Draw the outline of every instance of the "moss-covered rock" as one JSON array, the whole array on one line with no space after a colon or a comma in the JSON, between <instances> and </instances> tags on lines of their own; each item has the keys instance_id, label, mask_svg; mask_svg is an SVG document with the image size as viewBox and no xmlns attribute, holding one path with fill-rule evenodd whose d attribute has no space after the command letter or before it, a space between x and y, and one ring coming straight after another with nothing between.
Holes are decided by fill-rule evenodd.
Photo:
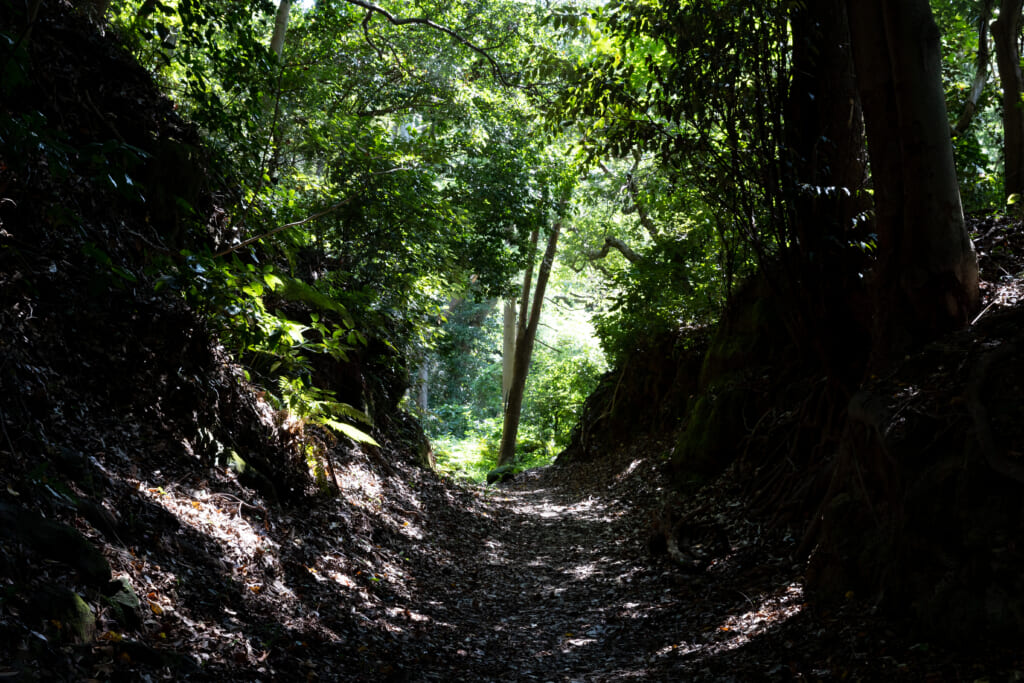
<instances>
[{"instance_id":1,"label":"moss-covered rock","mask_svg":"<svg viewBox=\"0 0 1024 683\"><path fill-rule=\"evenodd\" d=\"M121 577L110 582L105 590L103 599L115 620L127 629L137 629L143 624L139 611L141 603L130 582L127 578Z\"/></svg>"},{"instance_id":2,"label":"moss-covered rock","mask_svg":"<svg viewBox=\"0 0 1024 683\"><path fill-rule=\"evenodd\" d=\"M516 474L516 471L513 465L504 465L491 470L487 475L487 483L489 484L500 483L513 480Z\"/></svg>"},{"instance_id":3,"label":"moss-covered rock","mask_svg":"<svg viewBox=\"0 0 1024 683\"><path fill-rule=\"evenodd\" d=\"M96 619L88 604L76 592L60 587L48 586L37 592L29 602L29 607L36 621L46 625L47 630L56 630L61 640L72 643L85 644L94 641L96 630Z\"/></svg>"},{"instance_id":4,"label":"moss-covered rock","mask_svg":"<svg viewBox=\"0 0 1024 683\"><path fill-rule=\"evenodd\" d=\"M694 479L702 479L713 476L729 465L738 454L741 440L747 431L744 421L744 412L747 407L749 393L737 386L729 386L718 392L706 392L694 398L687 417L687 427L680 433L672 459L672 467L677 479L684 482Z\"/></svg>"}]
</instances>

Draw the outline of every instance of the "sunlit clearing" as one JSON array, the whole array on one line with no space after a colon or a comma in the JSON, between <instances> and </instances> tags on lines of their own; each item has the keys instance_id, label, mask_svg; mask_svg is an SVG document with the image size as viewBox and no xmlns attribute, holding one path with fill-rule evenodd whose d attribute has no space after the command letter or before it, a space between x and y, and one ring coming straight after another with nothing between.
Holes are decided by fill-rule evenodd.
<instances>
[{"instance_id":1,"label":"sunlit clearing","mask_svg":"<svg viewBox=\"0 0 1024 683\"><path fill-rule=\"evenodd\" d=\"M485 482L487 473L492 468L494 463L484 456L485 440L481 437L460 439L453 437L440 437L432 440L432 444L435 454L437 470L440 474L469 480L475 482L480 483Z\"/></svg>"}]
</instances>

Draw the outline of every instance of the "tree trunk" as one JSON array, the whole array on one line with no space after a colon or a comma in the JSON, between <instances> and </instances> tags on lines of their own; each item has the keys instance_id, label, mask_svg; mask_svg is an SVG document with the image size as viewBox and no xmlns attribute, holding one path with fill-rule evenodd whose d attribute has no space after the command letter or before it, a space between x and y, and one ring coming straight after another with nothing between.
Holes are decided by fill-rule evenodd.
<instances>
[{"instance_id":1,"label":"tree trunk","mask_svg":"<svg viewBox=\"0 0 1024 683\"><path fill-rule=\"evenodd\" d=\"M992 25L992 33L996 51L997 65L1003 93L1004 139L1004 159L1005 195L1008 199L1013 195L1024 195L1024 101L1024 81L1018 44L1021 28L1021 18L1024 0L1001 0L999 17Z\"/></svg>"},{"instance_id":2,"label":"tree trunk","mask_svg":"<svg viewBox=\"0 0 1024 683\"><path fill-rule=\"evenodd\" d=\"M279 60L283 55L284 44L288 23L291 4L291 0L281 0L276 15L274 29L271 39L270 48L277 56Z\"/></svg>"},{"instance_id":3,"label":"tree trunk","mask_svg":"<svg viewBox=\"0 0 1024 683\"><path fill-rule=\"evenodd\" d=\"M526 323L527 305L532 268L528 269L524 282L522 308L516 334L512 381L506 401L501 441L497 466L499 467L510 464L514 461L517 435L526 381L547 283L554 261L561 225L560 220L552 227L543 259L540 265L532 305L529 310L529 321ZM536 232L531 244L536 246Z\"/></svg>"},{"instance_id":4,"label":"tree trunk","mask_svg":"<svg viewBox=\"0 0 1024 683\"><path fill-rule=\"evenodd\" d=\"M941 77L940 35L927 0L853 0L847 3L858 82L864 112L874 183L880 258L873 281L877 296L873 366L884 367L893 357L946 331L966 325L978 301L978 267L975 253L966 231L960 199Z\"/></svg>"},{"instance_id":5,"label":"tree trunk","mask_svg":"<svg viewBox=\"0 0 1024 683\"><path fill-rule=\"evenodd\" d=\"M953 138L966 132L976 112L987 80L990 60L989 39L989 21L991 17L993 0L982 0L977 26L978 34L978 52L975 67L975 76L963 109L952 130Z\"/></svg>"},{"instance_id":6,"label":"tree trunk","mask_svg":"<svg viewBox=\"0 0 1024 683\"><path fill-rule=\"evenodd\" d=\"M514 299L510 299L505 302L503 322L503 344L502 367L502 402L503 410L507 403L510 389L512 385L514 356L516 340L517 322L516 304Z\"/></svg>"},{"instance_id":7,"label":"tree trunk","mask_svg":"<svg viewBox=\"0 0 1024 683\"><path fill-rule=\"evenodd\" d=\"M867 343L864 339L867 320L854 312L863 296L859 279L867 257L848 246L853 238L854 217L870 207L864 189L867 183L867 162L862 113L855 78L849 28L843 0L818 0L793 7L790 21L793 45L792 74L785 114L786 140L789 156L781 160L780 176L784 179L791 199L792 266L788 273L798 278L797 285L789 288L794 294L793 305L785 308L792 337L801 347L801 351L816 355L831 378L859 381Z\"/></svg>"},{"instance_id":8,"label":"tree trunk","mask_svg":"<svg viewBox=\"0 0 1024 683\"><path fill-rule=\"evenodd\" d=\"M422 414L426 414L429 409L429 389L430 361L427 357L418 370L415 386L416 403L417 407Z\"/></svg>"},{"instance_id":9,"label":"tree trunk","mask_svg":"<svg viewBox=\"0 0 1024 683\"><path fill-rule=\"evenodd\" d=\"M794 13L792 21L793 47L793 75L786 118L788 144L793 155L793 175L798 186L795 233L804 261L819 260L827 247L844 243L854 216L859 210L857 195L866 183L866 161L862 116L854 74L849 31L842 0L817 0Z\"/></svg>"}]
</instances>

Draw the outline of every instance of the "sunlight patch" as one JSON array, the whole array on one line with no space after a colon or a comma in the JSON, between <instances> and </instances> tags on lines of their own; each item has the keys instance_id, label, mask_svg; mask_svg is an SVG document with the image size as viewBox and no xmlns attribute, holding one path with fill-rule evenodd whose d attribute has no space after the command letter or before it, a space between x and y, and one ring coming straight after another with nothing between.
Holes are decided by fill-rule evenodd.
<instances>
[{"instance_id":1,"label":"sunlight patch","mask_svg":"<svg viewBox=\"0 0 1024 683\"><path fill-rule=\"evenodd\" d=\"M366 503L379 503L382 495L382 489L379 477L367 468L350 466L342 469L339 473L339 488L346 494L349 501L355 504ZM362 500L356 500L352 494L358 494L362 495Z\"/></svg>"},{"instance_id":2,"label":"sunlight patch","mask_svg":"<svg viewBox=\"0 0 1024 683\"><path fill-rule=\"evenodd\" d=\"M759 603L749 602L753 609L741 614L730 615L715 629L714 634L723 639L705 643L675 643L662 648L656 652L657 657L672 654L689 654L703 649L708 654L733 650L745 645L758 636L762 635L802 612L805 605L803 585L794 582L766 596L762 596Z\"/></svg>"},{"instance_id":3,"label":"sunlight patch","mask_svg":"<svg viewBox=\"0 0 1024 683\"><path fill-rule=\"evenodd\" d=\"M617 475L615 480L620 481L624 479L630 475L638 466L645 461L642 459L634 459L628 467Z\"/></svg>"},{"instance_id":4,"label":"sunlight patch","mask_svg":"<svg viewBox=\"0 0 1024 683\"><path fill-rule=\"evenodd\" d=\"M750 637L762 634L771 626L784 621L800 613L803 608L803 587L797 583L792 583L763 600L757 608L740 615L732 615L719 627L718 631L735 633L744 637L743 642Z\"/></svg>"},{"instance_id":5,"label":"sunlight patch","mask_svg":"<svg viewBox=\"0 0 1024 683\"><path fill-rule=\"evenodd\" d=\"M581 565L576 567L571 570L574 577L578 580L585 580L598 572L596 565L592 563Z\"/></svg>"}]
</instances>

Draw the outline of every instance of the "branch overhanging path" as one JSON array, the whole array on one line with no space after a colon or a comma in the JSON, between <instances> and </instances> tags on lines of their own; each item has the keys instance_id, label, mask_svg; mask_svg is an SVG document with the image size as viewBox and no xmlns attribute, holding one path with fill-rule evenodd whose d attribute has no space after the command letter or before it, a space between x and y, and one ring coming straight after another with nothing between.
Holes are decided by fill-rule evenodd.
<instances>
[{"instance_id":1,"label":"branch overhanging path","mask_svg":"<svg viewBox=\"0 0 1024 683\"><path fill-rule=\"evenodd\" d=\"M498 61L485 49L473 43L458 32L431 19L423 17L398 17L380 6L367 0L344 0L349 4L360 7L368 11L362 23L364 34L368 37L368 28L370 19L375 15L379 15L395 26L419 25L438 31L452 38L456 42L484 58L489 64L496 79L506 87L512 87L507 75L503 71Z\"/></svg>"}]
</instances>

